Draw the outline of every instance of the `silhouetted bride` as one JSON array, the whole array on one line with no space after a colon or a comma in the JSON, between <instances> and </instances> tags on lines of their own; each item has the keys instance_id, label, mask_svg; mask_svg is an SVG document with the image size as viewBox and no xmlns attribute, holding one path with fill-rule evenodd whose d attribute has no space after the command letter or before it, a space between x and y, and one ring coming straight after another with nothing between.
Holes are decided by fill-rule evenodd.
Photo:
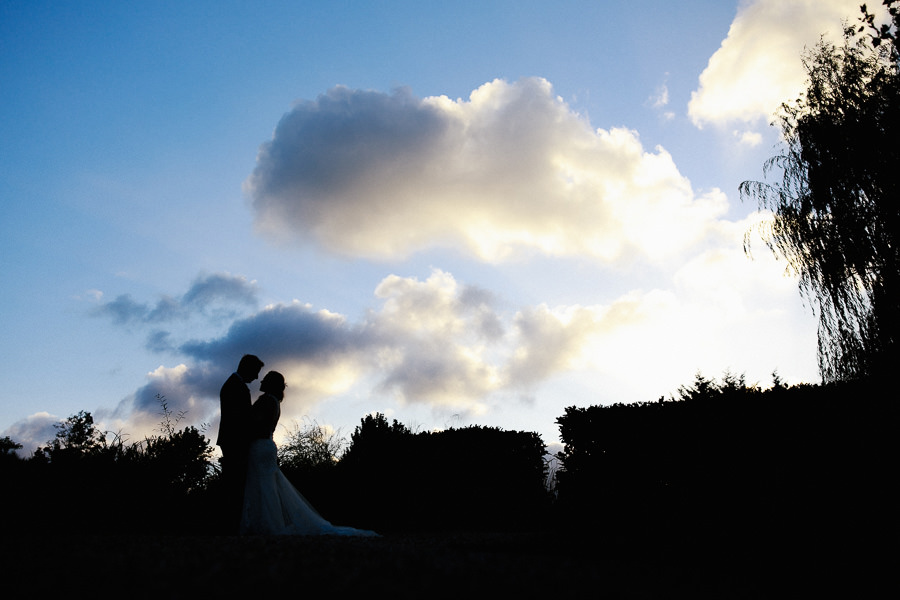
<instances>
[{"instance_id":1,"label":"silhouetted bride","mask_svg":"<svg viewBox=\"0 0 900 600\"><path fill-rule=\"evenodd\" d=\"M259 384L262 394L252 406L252 426L255 439L251 442L242 516L240 529L242 534L325 535L378 536L375 532L333 525L321 516L293 486L283 474L277 465L277 450L272 435L280 417L280 406L286 386L282 374L270 370Z\"/></svg>"}]
</instances>

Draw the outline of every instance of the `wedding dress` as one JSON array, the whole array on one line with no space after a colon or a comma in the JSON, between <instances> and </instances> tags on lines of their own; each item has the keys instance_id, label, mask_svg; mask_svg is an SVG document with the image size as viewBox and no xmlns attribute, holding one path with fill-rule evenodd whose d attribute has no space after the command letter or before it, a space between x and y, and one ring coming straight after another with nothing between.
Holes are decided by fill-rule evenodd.
<instances>
[{"instance_id":1,"label":"wedding dress","mask_svg":"<svg viewBox=\"0 0 900 600\"><path fill-rule=\"evenodd\" d=\"M330 535L353 536L379 536L375 532L347 527L333 525L319 514L283 474L277 464L277 447L271 436L280 415L280 401L272 394L264 394L253 406L255 423L271 423L268 437L255 440L250 444L243 510L240 530L241 534L276 535Z\"/></svg>"}]
</instances>

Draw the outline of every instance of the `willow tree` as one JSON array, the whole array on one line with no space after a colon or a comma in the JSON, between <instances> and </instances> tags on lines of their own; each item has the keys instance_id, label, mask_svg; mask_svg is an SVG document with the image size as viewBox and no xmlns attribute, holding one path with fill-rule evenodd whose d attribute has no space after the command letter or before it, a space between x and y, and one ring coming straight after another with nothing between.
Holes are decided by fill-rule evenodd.
<instances>
[{"instance_id":1,"label":"willow tree","mask_svg":"<svg viewBox=\"0 0 900 600\"><path fill-rule=\"evenodd\" d=\"M805 92L794 102L783 104L776 118L783 135L782 151L764 164L764 176L781 171L780 182L745 181L740 185L741 198L753 198L774 216L759 227L766 245L787 263L789 272L798 276L800 289L818 315L818 354L820 375L826 381L871 375L897 365L898 321L900 317L900 130L900 72L897 48L898 0L886 0L892 21L881 26L863 5L860 27L846 27L841 46L823 40L802 58L808 78ZM744 248L749 252L749 233Z\"/></svg>"}]
</instances>

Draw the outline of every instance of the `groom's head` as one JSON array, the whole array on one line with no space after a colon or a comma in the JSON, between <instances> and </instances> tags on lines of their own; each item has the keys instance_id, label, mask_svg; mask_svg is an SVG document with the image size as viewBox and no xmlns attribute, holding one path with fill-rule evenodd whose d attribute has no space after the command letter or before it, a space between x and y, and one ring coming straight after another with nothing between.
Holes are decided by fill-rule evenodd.
<instances>
[{"instance_id":1,"label":"groom's head","mask_svg":"<svg viewBox=\"0 0 900 600\"><path fill-rule=\"evenodd\" d=\"M243 378L245 382L250 382L256 380L260 371L264 364L256 355L246 354L241 359L238 368L238 374Z\"/></svg>"}]
</instances>

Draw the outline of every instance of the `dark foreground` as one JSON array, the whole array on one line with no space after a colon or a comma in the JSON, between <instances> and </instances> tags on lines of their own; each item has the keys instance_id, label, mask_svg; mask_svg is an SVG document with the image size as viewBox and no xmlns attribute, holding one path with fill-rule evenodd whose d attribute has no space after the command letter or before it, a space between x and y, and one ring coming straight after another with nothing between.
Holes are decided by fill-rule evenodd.
<instances>
[{"instance_id":1,"label":"dark foreground","mask_svg":"<svg viewBox=\"0 0 900 600\"><path fill-rule=\"evenodd\" d=\"M360 596L403 598L516 597L667 598L743 598L806 597L822 590L836 591L837 579L849 565L825 564L802 549L773 546L768 553L764 549L710 548L687 550L625 547L613 541L549 533L480 533L388 534L381 538L176 536L100 536L66 540L61 532L52 538L4 538L1 556L4 574L4 597L105 597L128 598L264 597L274 594L297 597L323 593L336 598ZM867 582L853 580L849 591L863 592Z\"/></svg>"}]
</instances>

